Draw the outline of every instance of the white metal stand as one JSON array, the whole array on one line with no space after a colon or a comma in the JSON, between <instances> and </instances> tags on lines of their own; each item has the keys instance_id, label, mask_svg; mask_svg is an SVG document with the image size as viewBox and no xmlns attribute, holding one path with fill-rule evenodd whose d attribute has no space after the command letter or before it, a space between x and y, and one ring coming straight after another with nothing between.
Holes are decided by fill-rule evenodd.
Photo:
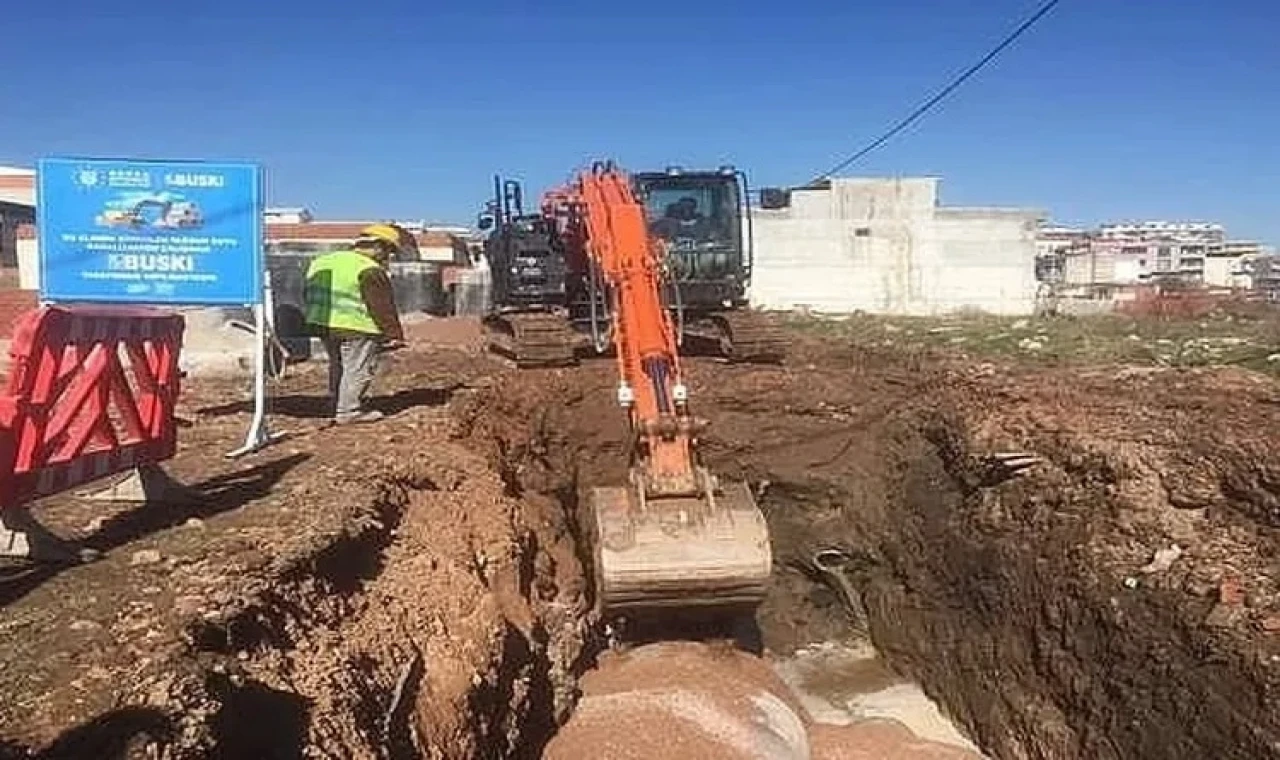
<instances>
[{"instance_id":1,"label":"white metal stand","mask_svg":"<svg viewBox=\"0 0 1280 760\"><path fill-rule=\"evenodd\" d=\"M226 458L236 458L259 450L285 437L285 432L271 432L267 417L266 368L268 342L268 331L272 329L269 315L273 313L273 301L269 278L269 273L264 273L264 295L262 303L254 306L255 336L254 408L252 421L243 446L226 454Z\"/></svg>"}]
</instances>

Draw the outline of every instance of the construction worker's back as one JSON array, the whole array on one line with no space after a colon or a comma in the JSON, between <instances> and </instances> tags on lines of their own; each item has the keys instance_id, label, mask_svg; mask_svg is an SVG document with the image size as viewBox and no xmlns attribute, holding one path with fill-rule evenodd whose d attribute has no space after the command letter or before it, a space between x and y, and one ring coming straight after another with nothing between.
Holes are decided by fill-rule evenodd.
<instances>
[{"instance_id":1,"label":"construction worker's back","mask_svg":"<svg viewBox=\"0 0 1280 760\"><path fill-rule=\"evenodd\" d=\"M325 328L377 335L382 332L371 315L362 293L361 276L365 271L380 266L374 259L355 251L345 250L321 255L310 263L306 276L306 320L309 324Z\"/></svg>"}]
</instances>

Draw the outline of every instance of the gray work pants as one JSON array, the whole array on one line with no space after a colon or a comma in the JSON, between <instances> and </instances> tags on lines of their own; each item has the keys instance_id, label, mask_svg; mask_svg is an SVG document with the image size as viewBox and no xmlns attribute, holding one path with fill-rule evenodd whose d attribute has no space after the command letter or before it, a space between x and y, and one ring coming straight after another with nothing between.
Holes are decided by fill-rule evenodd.
<instances>
[{"instance_id":1,"label":"gray work pants","mask_svg":"<svg viewBox=\"0 0 1280 760\"><path fill-rule=\"evenodd\" d=\"M379 341L375 338L338 338L326 337L324 343L329 359L329 395L335 402L335 417L345 417L360 412L365 398L377 369L379 349Z\"/></svg>"}]
</instances>

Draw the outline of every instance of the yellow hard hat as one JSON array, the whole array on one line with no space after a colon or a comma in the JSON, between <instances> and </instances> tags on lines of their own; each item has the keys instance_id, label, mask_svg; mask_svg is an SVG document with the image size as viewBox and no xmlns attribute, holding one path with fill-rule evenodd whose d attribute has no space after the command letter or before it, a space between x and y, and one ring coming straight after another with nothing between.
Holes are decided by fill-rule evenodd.
<instances>
[{"instance_id":1,"label":"yellow hard hat","mask_svg":"<svg viewBox=\"0 0 1280 760\"><path fill-rule=\"evenodd\" d=\"M357 244L367 242L384 242L398 249L402 247L403 239L402 232L390 224L373 224L362 229L356 241Z\"/></svg>"}]
</instances>

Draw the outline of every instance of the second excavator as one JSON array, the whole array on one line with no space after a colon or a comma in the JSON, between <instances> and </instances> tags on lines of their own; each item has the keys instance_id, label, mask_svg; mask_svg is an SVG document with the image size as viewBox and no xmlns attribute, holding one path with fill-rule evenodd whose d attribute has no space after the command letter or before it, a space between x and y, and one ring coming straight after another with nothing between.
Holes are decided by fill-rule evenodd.
<instances>
[{"instance_id":1,"label":"second excavator","mask_svg":"<svg viewBox=\"0 0 1280 760\"><path fill-rule=\"evenodd\" d=\"M634 194L631 178L612 164L601 163L578 175L573 183L545 194L541 218L551 239L574 259L587 261L598 280L609 322L601 327L615 350L618 374L617 401L628 414L631 456L628 483L594 489L591 496L597 597L605 614L638 617L675 610L733 613L753 610L763 598L773 565L767 525L746 483L722 483L699 461L697 443L705 423L690 414L690 391L682 371L676 328L662 295L670 277L664 265L662 245L649 234L643 207Z\"/></svg>"}]
</instances>

